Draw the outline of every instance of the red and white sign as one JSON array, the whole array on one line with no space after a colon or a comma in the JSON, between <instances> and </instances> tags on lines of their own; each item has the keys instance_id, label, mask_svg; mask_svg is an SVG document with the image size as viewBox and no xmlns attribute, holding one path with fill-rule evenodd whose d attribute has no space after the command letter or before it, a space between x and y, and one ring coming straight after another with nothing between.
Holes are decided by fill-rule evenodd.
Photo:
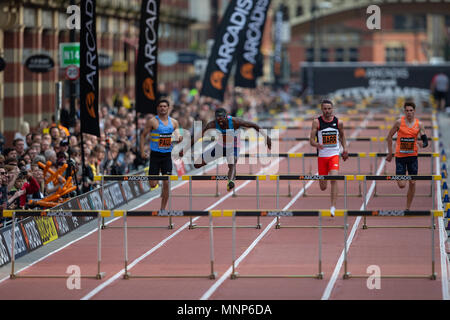
<instances>
[{"instance_id":1,"label":"red and white sign","mask_svg":"<svg viewBox=\"0 0 450 320\"><path fill-rule=\"evenodd\" d=\"M80 74L80 72L79 67L78 67L74 65L71 65L67 67L66 66L65 75L68 80L75 80L79 78Z\"/></svg>"},{"instance_id":2,"label":"red and white sign","mask_svg":"<svg viewBox=\"0 0 450 320\"><path fill-rule=\"evenodd\" d=\"M185 175L185 173L186 173L184 164L183 160L179 159L176 159L172 161L175 165L177 172L177 173L179 177Z\"/></svg>"}]
</instances>

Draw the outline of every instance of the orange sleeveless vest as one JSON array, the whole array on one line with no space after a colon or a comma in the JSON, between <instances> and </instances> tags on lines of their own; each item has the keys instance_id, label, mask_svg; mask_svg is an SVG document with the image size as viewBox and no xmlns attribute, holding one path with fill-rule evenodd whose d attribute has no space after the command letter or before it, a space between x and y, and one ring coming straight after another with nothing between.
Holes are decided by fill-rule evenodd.
<instances>
[{"instance_id":1,"label":"orange sleeveless vest","mask_svg":"<svg viewBox=\"0 0 450 320\"><path fill-rule=\"evenodd\" d=\"M396 150L395 156L397 157L418 156L417 137L420 131L419 126L419 120L415 119L414 125L412 127L408 127L405 120L405 116L402 116L401 121L400 127L397 133L397 137Z\"/></svg>"}]
</instances>

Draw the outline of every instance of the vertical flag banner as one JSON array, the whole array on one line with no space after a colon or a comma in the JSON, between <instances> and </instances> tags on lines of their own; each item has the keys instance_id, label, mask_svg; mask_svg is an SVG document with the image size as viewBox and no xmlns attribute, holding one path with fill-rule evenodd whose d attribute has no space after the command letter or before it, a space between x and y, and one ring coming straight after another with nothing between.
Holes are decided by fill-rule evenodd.
<instances>
[{"instance_id":1,"label":"vertical flag banner","mask_svg":"<svg viewBox=\"0 0 450 320\"><path fill-rule=\"evenodd\" d=\"M271 0L257 0L248 20L248 21L244 34L244 41L240 43L237 56L237 67L235 75L235 86L250 88L256 88L256 78L262 74L262 54L260 50L268 10Z\"/></svg>"},{"instance_id":2,"label":"vertical flag banner","mask_svg":"<svg viewBox=\"0 0 450 320\"><path fill-rule=\"evenodd\" d=\"M141 8L139 43L136 70L135 86L136 94L136 111L144 114L151 113L156 114L156 107L158 95L157 88L157 64L158 42L158 34L159 16L160 0L143 0Z\"/></svg>"},{"instance_id":3,"label":"vertical flag banner","mask_svg":"<svg viewBox=\"0 0 450 320\"><path fill-rule=\"evenodd\" d=\"M219 28L208 62L200 95L211 97L220 101L223 101L227 83L237 50L239 43L243 41L243 31L253 6L253 0L231 0L221 21Z\"/></svg>"},{"instance_id":4,"label":"vertical flag banner","mask_svg":"<svg viewBox=\"0 0 450 320\"><path fill-rule=\"evenodd\" d=\"M283 12L280 8L276 11L275 18L274 43L274 48L273 69L273 73L275 81L275 85L278 86L280 81L281 75L282 52L282 38L283 16Z\"/></svg>"},{"instance_id":5,"label":"vertical flag banner","mask_svg":"<svg viewBox=\"0 0 450 320\"><path fill-rule=\"evenodd\" d=\"M83 0L80 5L81 17L80 42L80 116L81 132L95 135L100 138L100 128L98 116L98 71L97 38L95 4L95 0Z\"/></svg>"}]
</instances>

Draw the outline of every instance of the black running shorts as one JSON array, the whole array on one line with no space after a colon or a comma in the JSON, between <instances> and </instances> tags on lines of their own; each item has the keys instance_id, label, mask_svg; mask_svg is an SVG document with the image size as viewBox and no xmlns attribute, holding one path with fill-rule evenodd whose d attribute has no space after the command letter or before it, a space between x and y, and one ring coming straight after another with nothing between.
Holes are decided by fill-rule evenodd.
<instances>
[{"instance_id":1,"label":"black running shorts","mask_svg":"<svg viewBox=\"0 0 450 320\"><path fill-rule=\"evenodd\" d=\"M171 175L172 173L172 163L171 152L163 153L155 151L151 151L150 156L149 173L147 174L152 175L159 175L160 173L163 175Z\"/></svg>"},{"instance_id":2,"label":"black running shorts","mask_svg":"<svg viewBox=\"0 0 450 320\"><path fill-rule=\"evenodd\" d=\"M417 175L418 171L418 160L417 156L411 156L407 157L396 157L396 175L406 175L407 172L410 175Z\"/></svg>"}]
</instances>

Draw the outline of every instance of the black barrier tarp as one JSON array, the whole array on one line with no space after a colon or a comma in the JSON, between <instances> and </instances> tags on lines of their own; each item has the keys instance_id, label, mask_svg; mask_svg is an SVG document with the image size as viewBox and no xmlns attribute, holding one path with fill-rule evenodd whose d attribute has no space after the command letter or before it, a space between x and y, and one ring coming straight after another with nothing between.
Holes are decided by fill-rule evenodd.
<instances>
[{"instance_id":1,"label":"black barrier tarp","mask_svg":"<svg viewBox=\"0 0 450 320\"><path fill-rule=\"evenodd\" d=\"M253 1L249 0L231 0L223 17L209 58L200 95L210 97L218 100L223 101L227 83L236 54L239 43L244 41L243 38L244 28L253 7Z\"/></svg>"},{"instance_id":2,"label":"black barrier tarp","mask_svg":"<svg viewBox=\"0 0 450 320\"><path fill-rule=\"evenodd\" d=\"M156 109L158 96L157 87L157 69L158 47L158 32L159 20L160 0L143 0L141 7L140 29L138 53L136 65L135 91L136 97L136 111L144 114L151 113L156 114Z\"/></svg>"},{"instance_id":3,"label":"black barrier tarp","mask_svg":"<svg viewBox=\"0 0 450 320\"><path fill-rule=\"evenodd\" d=\"M98 75L99 71L98 64L96 31L96 0L86 0L81 2L81 19L80 42L80 116L81 132L100 136L98 105L98 98L99 84Z\"/></svg>"},{"instance_id":4,"label":"black barrier tarp","mask_svg":"<svg viewBox=\"0 0 450 320\"><path fill-rule=\"evenodd\" d=\"M405 95L412 95L417 94L425 96L429 94L432 79L440 70L450 77L450 64L430 65L416 65L401 63L374 64L368 63L305 63L301 65L303 84L313 90L311 94L318 95L339 95L345 97L352 97L359 98L369 96L387 96L396 94Z\"/></svg>"},{"instance_id":5,"label":"black barrier tarp","mask_svg":"<svg viewBox=\"0 0 450 320\"><path fill-rule=\"evenodd\" d=\"M267 17L267 13L271 0L257 0L247 23L244 34L244 41L240 42L238 49L237 60L237 66L235 76L235 86L250 88L256 88L256 78L262 74L262 54L260 50L261 46L265 23Z\"/></svg>"}]
</instances>

